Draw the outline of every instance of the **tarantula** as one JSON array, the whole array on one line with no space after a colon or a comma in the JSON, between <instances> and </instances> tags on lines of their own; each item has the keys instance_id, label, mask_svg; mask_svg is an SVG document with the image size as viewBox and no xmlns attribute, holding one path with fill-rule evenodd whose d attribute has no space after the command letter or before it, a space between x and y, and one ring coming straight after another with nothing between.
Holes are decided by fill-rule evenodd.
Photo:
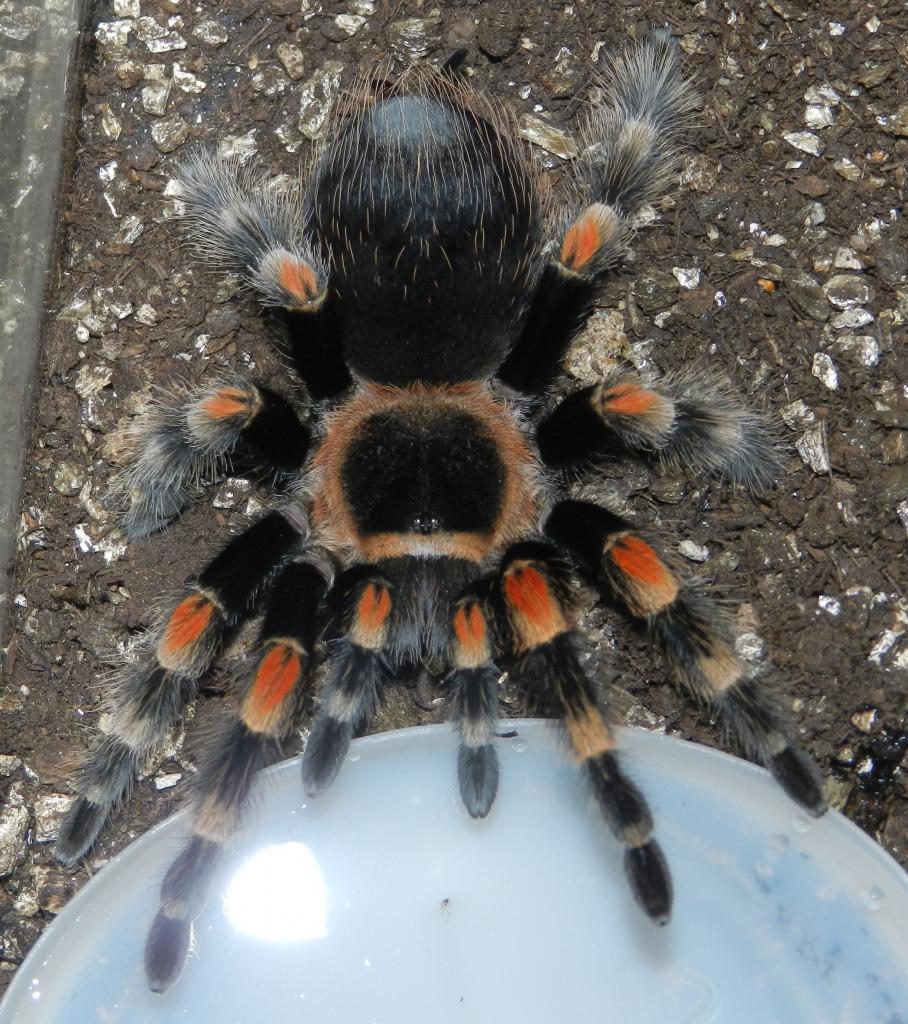
<instances>
[{"instance_id":1,"label":"tarantula","mask_svg":"<svg viewBox=\"0 0 908 1024\"><path fill-rule=\"evenodd\" d=\"M213 864L238 827L257 769L276 759L302 725L324 643L327 651L324 681L301 761L305 792L315 796L334 780L356 731L366 728L387 682L418 666L446 680L459 739L458 779L466 810L476 818L488 814L500 780L495 741L501 669L535 696L548 716L557 718L624 857L629 884L644 914L660 925L671 916L672 883L645 798L623 771L605 707L583 665L573 610L577 571L649 630L679 683L712 709L749 755L768 766L792 798L813 815L825 809L819 772L789 736L784 717L736 656L729 622L707 596L674 573L654 547L614 510L557 495L572 475L594 471L601 456L650 457L753 487L769 484L777 465L770 433L715 374L683 371L655 383L623 375L553 400L565 351L590 315L600 281L629 247L632 214L668 190L677 172L677 143L694 107L694 95L669 35L658 31L613 60L603 85L606 102L590 111L569 195L556 207L505 114L464 85L452 60L440 73L416 68L394 82L379 81L340 104L305 186L287 187L208 154L181 168L182 196L193 237L207 259L235 273L285 318L296 371L307 391L309 422L285 396L242 379L223 379L159 402L128 438L127 462L116 487L127 500L126 528L136 538L162 528L178 514L201 480L235 451L244 451L285 481L287 500L236 537L188 584L183 598L148 636L145 654L118 673L109 728L88 758L56 847L61 860L72 864L91 847L110 812L129 789L137 766L165 738L238 626L261 611L255 668L234 695L235 712L197 774L191 837L166 874L145 952L150 988L166 990L181 972Z\"/></svg>"}]
</instances>

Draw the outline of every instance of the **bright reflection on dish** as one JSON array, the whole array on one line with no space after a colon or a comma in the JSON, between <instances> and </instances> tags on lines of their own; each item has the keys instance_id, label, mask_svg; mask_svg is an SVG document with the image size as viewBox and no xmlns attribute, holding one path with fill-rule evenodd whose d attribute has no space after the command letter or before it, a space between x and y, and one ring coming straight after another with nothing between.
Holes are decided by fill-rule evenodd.
<instances>
[{"instance_id":1,"label":"bright reflection on dish","mask_svg":"<svg viewBox=\"0 0 908 1024\"><path fill-rule=\"evenodd\" d=\"M326 936L328 902L326 888L316 859L308 847L299 842L287 842L269 846L250 856L241 866L230 881L224 899L226 917L237 930L265 941L280 942L300 942Z\"/></svg>"}]
</instances>

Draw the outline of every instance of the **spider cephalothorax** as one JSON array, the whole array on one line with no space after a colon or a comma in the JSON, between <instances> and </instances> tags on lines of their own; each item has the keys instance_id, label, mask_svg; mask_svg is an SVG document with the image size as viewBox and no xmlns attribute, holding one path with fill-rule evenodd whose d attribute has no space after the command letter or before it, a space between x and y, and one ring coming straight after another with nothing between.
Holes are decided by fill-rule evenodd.
<instances>
[{"instance_id":1,"label":"spider cephalothorax","mask_svg":"<svg viewBox=\"0 0 908 1024\"><path fill-rule=\"evenodd\" d=\"M287 318L290 352L309 399L309 420L279 393L240 378L222 379L158 402L125 438L115 492L125 500L125 524L134 537L162 528L178 514L202 477L238 449L270 470L292 496L237 537L205 567L115 682L109 727L89 758L57 845L61 859L72 863L90 847L145 756L164 740L236 629L256 613L263 614L254 669L233 696L234 714L199 767L191 837L167 873L145 952L149 984L159 992L173 983L182 967L213 863L238 827L256 769L276 758L302 727L326 639L324 679L302 759L305 790L315 795L334 779L355 732L367 726L385 684L417 667L446 679L459 738L458 774L465 807L476 818L489 813L499 784L495 735L502 668L562 727L610 829L624 847L628 881L644 913L661 924L670 916L673 888L645 798L623 772L602 699L584 667L573 615L577 575L586 578L655 637L679 683L711 708L748 754L768 766L793 798L814 815L825 810L817 769L790 739L784 719L735 654L730 624L708 597L678 576L633 525L611 509L558 495L568 475L594 471L599 455L651 457L755 487L771 481L776 462L767 432L717 375L683 370L654 383L623 375L571 393L552 406L563 355L590 313L598 283L627 249L630 215L667 189L676 170L675 144L694 103L671 40L659 32L613 62L603 87L606 103L591 112L569 197L552 203L505 116L464 87L450 67L365 89L340 105L305 187L289 189L212 156L202 155L182 168L182 197L195 241L207 258L234 272Z\"/></svg>"}]
</instances>

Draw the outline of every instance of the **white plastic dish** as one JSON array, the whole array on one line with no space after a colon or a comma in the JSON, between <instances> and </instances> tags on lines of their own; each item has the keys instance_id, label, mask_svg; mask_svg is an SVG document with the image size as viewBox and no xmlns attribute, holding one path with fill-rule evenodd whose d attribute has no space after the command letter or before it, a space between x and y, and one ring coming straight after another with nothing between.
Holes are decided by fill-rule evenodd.
<instances>
[{"instance_id":1,"label":"white plastic dish","mask_svg":"<svg viewBox=\"0 0 908 1024\"><path fill-rule=\"evenodd\" d=\"M908 1024L908 876L860 831L834 812L817 822L803 818L764 772L736 759L687 743L633 730L622 730L626 764L650 797L677 890L673 922L664 930L652 927L634 906L621 873L620 855L552 729L539 722L517 721L518 738L500 741L502 775L499 796L488 819L475 823L461 807L454 770L456 743L450 727L423 727L356 741L335 785L317 800L304 800L297 759L278 766L263 777L256 820L218 873L208 908L197 924L197 949L177 985L162 997L147 991L142 966L143 936L155 910L157 885L186 828L182 814L168 821L118 856L64 909L17 973L0 1013L1 1024L149 1024L190 1021L194 1024L416 1024L556 1024Z\"/></svg>"}]
</instances>

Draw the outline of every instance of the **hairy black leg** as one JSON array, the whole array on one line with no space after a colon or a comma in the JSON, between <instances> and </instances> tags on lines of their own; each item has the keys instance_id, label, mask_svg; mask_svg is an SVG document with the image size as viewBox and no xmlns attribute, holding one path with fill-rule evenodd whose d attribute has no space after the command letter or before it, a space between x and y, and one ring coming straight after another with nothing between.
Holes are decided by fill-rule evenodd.
<instances>
[{"instance_id":1,"label":"hairy black leg","mask_svg":"<svg viewBox=\"0 0 908 1024\"><path fill-rule=\"evenodd\" d=\"M543 391L560 372L565 354L593 311L598 288L597 279L565 274L557 264L549 264L544 267L532 299L521 335L496 375L508 386L520 392L530 394Z\"/></svg>"},{"instance_id":2,"label":"hairy black leg","mask_svg":"<svg viewBox=\"0 0 908 1024\"><path fill-rule=\"evenodd\" d=\"M179 514L202 478L216 471L226 456L239 448L255 461L277 474L297 471L303 466L309 450L310 432L290 403L274 391L236 377L221 379L195 389L186 389L162 396L122 435L120 458L126 464L111 482L111 499L123 508L124 529L132 537L141 537L162 528Z\"/></svg>"},{"instance_id":3,"label":"hairy black leg","mask_svg":"<svg viewBox=\"0 0 908 1024\"><path fill-rule=\"evenodd\" d=\"M574 392L562 401L538 427L537 440L544 462L555 467L571 464L592 456L619 455L627 452L657 457L661 462L697 473L720 473L735 483L758 489L770 485L781 466L773 442L773 433L763 418L743 404L720 373L697 369L672 374L654 384L644 385L634 377L623 377Z\"/></svg>"},{"instance_id":4,"label":"hairy black leg","mask_svg":"<svg viewBox=\"0 0 908 1024\"><path fill-rule=\"evenodd\" d=\"M505 384L525 393L541 393L557 375L566 350L591 313L599 281L624 257L633 234L629 220L640 207L667 193L672 186L678 164L675 145L694 105L693 91L682 72L678 51L667 33L655 32L647 39L615 58L607 69L604 84L607 102L591 111L584 132L582 153L575 165L575 197L565 208L556 236L557 249L541 275L522 334L498 374Z\"/></svg>"},{"instance_id":5,"label":"hairy black leg","mask_svg":"<svg viewBox=\"0 0 908 1024\"><path fill-rule=\"evenodd\" d=\"M567 500L556 505L545 526L546 533L570 551L587 572L633 617L643 622L660 645L676 677L698 700L709 705L748 756L769 768L787 793L809 813L818 816L826 810L820 773L812 761L790 737L788 721L771 696L752 679L747 678L745 666L734 651L732 627L727 618L706 596L673 574L650 544L637 535L629 522L594 504Z\"/></svg>"},{"instance_id":6,"label":"hairy black leg","mask_svg":"<svg viewBox=\"0 0 908 1024\"><path fill-rule=\"evenodd\" d=\"M627 380L620 380L613 384L602 384L581 389L567 396L537 427L537 443L544 462L549 465L560 466L573 463L593 455L620 455L627 451L656 451L665 444L675 417L673 404L669 398L654 389L646 388Z\"/></svg>"},{"instance_id":7,"label":"hairy black leg","mask_svg":"<svg viewBox=\"0 0 908 1024\"><path fill-rule=\"evenodd\" d=\"M387 579L375 567L359 566L340 577L332 596L339 613L341 635L332 642L325 683L320 702L303 754L302 771L305 790L311 797L321 792L335 779L356 730L368 723L377 708L385 682L390 672L387 658L392 601Z\"/></svg>"},{"instance_id":8,"label":"hairy black leg","mask_svg":"<svg viewBox=\"0 0 908 1024\"><path fill-rule=\"evenodd\" d=\"M329 586L331 568L316 549L304 552L279 573L272 590L259 638L257 664L240 697L235 718L220 731L202 763L194 787L191 837L167 872L162 885L160 906L146 941L145 966L150 989L162 993L178 979L191 942L193 920L201 912L208 894L210 875L225 844L236 834L248 807L256 773L282 756L285 744L298 727L304 708L322 616L322 604Z\"/></svg>"},{"instance_id":9,"label":"hairy black leg","mask_svg":"<svg viewBox=\"0 0 908 1024\"><path fill-rule=\"evenodd\" d=\"M245 285L256 292L266 306L293 310L317 315L325 301L328 269L308 230L308 213L300 182L271 180L254 166L243 166L239 162L220 158L214 151L200 151L179 167L180 198L184 205L184 217L190 241L206 262L218 269L237 274Z\"/></svg>"},{"instance_id":10,"label":"hairy black leg","mask_svg":"<svg viewBox=\"0 0 908 1024\"><path fill-rule=\"evenodd\" d=\"M179 176L189 238L205 261L234 274L283 320L284 337L276 344L289 355L312 400L319 401L336 396L352 381L343 358L337 315L337 297L330 288L326 254L311 229L308 203L303 183L271 180L260 171L220 159L212 152L201 152L180 167Z\"/></svg>"},{"instance_id":11,"label":"hairy black leg","mask_svg":"<svg viewBox=\"0 0 908 1024\"><path fill-rule=\"evenodd\" d=\"M278 316L282 322L275 344L291 360L297 375L305 385L311 399L316 402L334 398L350 387L353 379L343 358L340 331L336 313L336 296L329 290L319 316L287 310L278 312Z\"/></svg>"},{"instance_id":12,"label":"hairy black leg","mask_svg":"<svg viewBox=\"0 0 908 1024\"><path fill-rule=\"evenodd\" d=\"M487 815L497 794L499 775L498 755L493 744L498 713L498 683L501 672L492 661L491 640L486 612L479 597L470 594L457 601L452 618L451 660L454 666L445 681L453 690L453 716L460 738L458 754L458 777L461 796L470 815L475 818Z\"/></svg>"},{"instance_id":13,"label":"hairy black leg","mask_svg":"<svg viewBox=\"0 0 908 1024\"><path fill-rule=\"evenodd\" d=\"M165 739L188 702L197 694L199 682L214 662L231 630L252 613L255 599L268 580L300 540L297 523L274 511L243 532L209 563L160 627L150 631L143 656L126 666L115 677L111 699L111 721L108 733L100 738L81 773L77 786L78 796L62 822L56 849L59 860L70 864L83 855L93 843L113 807L123 798L133 779L136 766Z\"/></svg>"},{"instance_id":14,"label":"hairy black leg","mask_svg":"<svg viewBox=\"0 0 908 1024\"><path fill-rule=\"evenodd\" d=\"M624 772L615 753L616 741L591 681L584 670L579 657L580 641L571 624L570 578L563 562L550 544L526 543L514 546L504 558L492 598L498 612L499 640L509 657L507 665L515 680L529 687L552 716L561 719L572 752L585 769L600 810L613 834L625 847L624 861L631 889L642 911L657 924L667 924L672 910L672 885L669 870L658 842L652 838L653 819L644 795Z\"/></svg>"}]
</instances>

